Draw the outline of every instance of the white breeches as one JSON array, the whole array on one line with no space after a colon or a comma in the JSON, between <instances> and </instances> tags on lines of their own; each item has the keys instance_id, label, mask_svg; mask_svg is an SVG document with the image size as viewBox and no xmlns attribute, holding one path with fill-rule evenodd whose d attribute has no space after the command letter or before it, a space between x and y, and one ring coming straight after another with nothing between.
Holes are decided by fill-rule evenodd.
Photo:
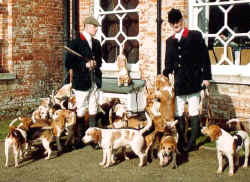
<instances>
[{"instance_id":1,"label":"white breeches","mask_svg":"<svg viewBox=\"0 0 250 182\"><path fill-rule=\"evenodd\" d=\"M200 103L200 92L197 92L192 94L186 95L176 96L175 100L176 104L176 116L179 117L183 116L185 104L187 101L188 105L188 108L189 116L195 116L199 115Z\"/></svg>"},{"instance_id":2,"label":"white breeches","mask_svg":"<svg viewBox=\"0 0 250 182\"><path fill-rule=\"evenodd\" d=\"M76 90L74 89L75 96L76 98L77 116L79 117L83 117L87 111L88 109L89 114L92 115L98 114L97 113L98 106L99 94L100 96L99 91L100 93L99 88L98 90L96 86L93 90L83 91Z\"/></svg>"}]
</instances>

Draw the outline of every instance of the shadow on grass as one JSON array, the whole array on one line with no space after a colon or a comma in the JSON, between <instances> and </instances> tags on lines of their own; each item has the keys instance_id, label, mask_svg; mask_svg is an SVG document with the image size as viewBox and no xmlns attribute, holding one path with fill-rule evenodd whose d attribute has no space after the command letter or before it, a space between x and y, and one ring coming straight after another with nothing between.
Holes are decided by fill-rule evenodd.
<instances>
[{"instance_id":1,"label":"shadow on grass","mask_svg":"<svg viewBox=\"0 0 250 182\"><path fill-rule=\"evenodd\" d=\"M201 135L197 138L196 143L196 144L198 147L199 149L200 147L203 148L201 147L212 149L216 149L216 144L215 142L211 142L209 137L207 136Z\"/></svg>"},{"instance_id":2,"label":"shadow on grass","mask_svg":"<svg viewBox=\"0 0 250 182\"><path fill-rule=\"evenodd\" d=\"M23 167L32 164L30 163L38 162L40 160L45 160L45 159L47 156L47 154L46 154L44 149L42 145L37 145L30 151L29 152L29 153L25 155L24 159L21 161L20 166L21 167ZM51 160L57 157L58 157L58 152L52 147L53 148L51 156L49 160Z\"/></svg>"}]
</instances>

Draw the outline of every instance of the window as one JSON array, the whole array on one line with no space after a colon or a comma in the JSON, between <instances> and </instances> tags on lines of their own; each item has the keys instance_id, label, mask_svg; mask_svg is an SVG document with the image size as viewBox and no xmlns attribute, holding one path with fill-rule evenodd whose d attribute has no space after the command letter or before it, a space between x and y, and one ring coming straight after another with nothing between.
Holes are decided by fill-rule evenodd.
<instances>
[{"instance_id":1,"label":"window","mask_svg":"<svg viewBox=\"0 0 250 182\"><path fill-rule=\"evenodd\" d=\"M250 65L249 55L250 53L250 18L249 14L250 10L250 5L249 0L190 0L189 9L189 25L190 29L195 29L203 32L203 34L208 46L212 65L212 71L214 75L218 74L250 76L247 65Z\"/></svg>"},{"instance_id":2,"label":"window","mask_svg":"<svg viewBox=\"0 0 250 182\"><path fill-rule=\"evenodd\" d=\"M122 53L126 56L130 65L134 65L138 63L139 59L139 18L138 11L137 7L139 3L139 0L101 0L95 2L95 17L97 17L99 22L102 24L102 29L98 30L97 37L101 42L103 53L104 53L103 58L104 63L110 64L115 63L117 56Z\"/></svg>"}]
</instances>

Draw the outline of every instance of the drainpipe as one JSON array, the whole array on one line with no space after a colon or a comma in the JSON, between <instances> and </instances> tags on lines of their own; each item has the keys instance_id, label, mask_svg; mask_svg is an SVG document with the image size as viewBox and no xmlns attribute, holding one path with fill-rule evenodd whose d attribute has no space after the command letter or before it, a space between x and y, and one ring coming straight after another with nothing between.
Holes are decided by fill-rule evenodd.
<instances>
[{"instance_id":1,"label":"drainpipe","mask_svg":"<svg viewBox=\"0 0 250 182\"><path fill-rule=\"evenodd\" d=\"M70 22L69 18L70 8L70 4L69 0L65 0L63 1L64 3L64 32L63 41L64 45L66 45L67 46L69 42L70 34ZM67 83L67 71L64 65L65 65L66 57L66 53L67 52L63 51L63 81L62 85L63 84Z\"/></svg>"},{"instance_id":2,"label":"drainpipe","mask_svg":"<svg viewBox=\"0 0 250 182\"><path fill-rule=\"evenodd\" d=\"M69 18L70 6L69 0L64 0L64 37L63 42L64 40L64 45L68 45L70 34L70 22Z\"/></svg>"},{"instance_id":3,"label":"drainpipe","mask_svg":"<svg viewBox=\"0 0 250 182\"><path fill-rule=\"evenodd\" d=\"M72 39L74 39L78 36L79 30L79 0L72 0Z\"/></svg>"},{"instance_id":4,"label":"drainpipe","mask_svg":"<svg viewBox=\"0 0 250 182\"><path fill-rule=\"evenodd\" d=\"M161 15L161 0L157 0L157 74L161 74L161 26L162 22Z\"/></svg>"},{"instance_id":5,"label":"drainpipe","mask_svg":"<svg viewBox=\"0 0 250 182\"><path fill-rule=\"evenodd\" d=\"M68 0L64 0L64 45L68 46L70 39L70 8L71 4L69 3L72 3L72 39L74 39L78 36L79 32L79 0L71 0L73 1ZM65 69L65 66L64 66L63 71L63 84L69 83L68 82L68 70ZM63 57L63 66L64 64L65 65L66 53L64 50Z\"/></svg>"}]
</instances>

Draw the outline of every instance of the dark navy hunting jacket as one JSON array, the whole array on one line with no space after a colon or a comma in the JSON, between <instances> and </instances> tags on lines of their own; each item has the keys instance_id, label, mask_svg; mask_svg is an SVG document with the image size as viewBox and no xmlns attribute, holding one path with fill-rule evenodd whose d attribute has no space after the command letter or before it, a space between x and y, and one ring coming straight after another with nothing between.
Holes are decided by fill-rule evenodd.
<instances>
[{"instance_id":1,"label":"dark navy hunting jacket","mask_svg":"<svg viewBox=\"0 0 250 182\"><path fill-rule=\"evenodd\" d=\"M69 46L70 48L85 57L83 58L79 57L68 52L67 53L66 55L65 66L68 70L71 69L73 70L72 88L78 90L87 90L92 87L91 86L91 73L89 69L85 67L88 60L94 59L96 61L97 65L94 72L94 76L96 84L98 88L101 88L102 80L102 73L100 69L102 62L102 54L100 42L96 39L92 38L92 51L86 39L83 34L80 34L80 36L73 40L71 42Z\"/></svg>"},{"instance_id":2,"label":"dark navy hunting jacket","mask_svg":"<svg viewBox=\"0 0 250 182\"><path fill-rule=\"evenodd\" d=\"M192 31L185 28L180 41L177 40L174 35L170 37L166 40L165 65L163 73L166 77L170 73L174 73L175 79L175 84L174 86L176 95L185 95L197 92L202 89L201 84L203 80L212 80L211 72L211 68L209 56L207 48L201 33L197 31Z\"/></svg>"}]
</instances>

